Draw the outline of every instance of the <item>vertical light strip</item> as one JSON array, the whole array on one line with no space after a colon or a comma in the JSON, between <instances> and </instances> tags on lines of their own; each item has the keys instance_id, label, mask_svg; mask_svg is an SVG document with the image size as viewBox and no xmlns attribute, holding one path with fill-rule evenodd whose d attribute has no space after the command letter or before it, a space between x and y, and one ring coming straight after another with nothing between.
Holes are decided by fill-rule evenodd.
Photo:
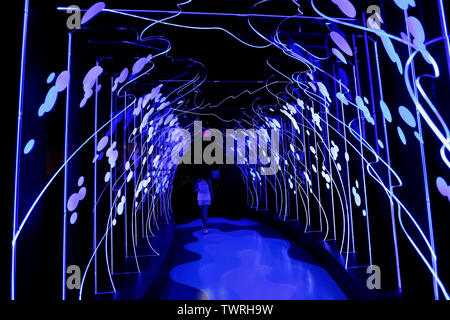
<instances>
[{"instance_id":1,"label":"vertical light strip","mask_svg":"<svg viewBox=\"0 0 450 320\"><path fill-rule=\"evenodd\" d=\"M70 80L67 86L66 99L65 114L65 118L64 155L64 194L63 199L64 203L63 218L63 242L62 265L62 273L63 277L62 286L62 300L66 300L66 248L67 226L67 187L68 165L67 158L68 160L68 145L69 123L69 116L70 94ZM71 58L72 36L72 32L68 32L68 41L67 64L67 70L70 76L71 72Z\"/></svg>"},{"instance_id":2,"label":"vertical light strip","mask_svg":"<svg viewBox=\"0 0 450 320\"><path fill-rule=\"evenodd\" d=\"M369 81L370 85L371 100L372 106L372 116L374 120L375 140L375 145L377 153L378 156L380 153L378 142L378 134L377 121L375 105L374 96L373 79L372 68L370 58L369 42L369 38L367 32L367 30L364 30L364 38L366 58L367 64ZM365 27L367 27L366 24L366 16L364 12L363 13L363 19Z\"/></svg>"},{"instance_id":3,"label":"vertical light strip","mask_svg":"<svg viewBox=\"0 0 450 320\"><path fill-rule=\"evenodd\" d=\"M366 182L364 162L364 153L362 140L365 139L365 129L363 131L363 121L364 123L364 129L365 127L365 120L361 119L361 115L362 111L357 110L360 139L360 141L361 168L363 181L362 185L364 192L364 205L366 212L366 223L368 244L369 254L369 265L373 265L372 258L372 252L370 231L369 216L369 211L368 207ZM357 53L356 38L357 37L353 36L353 48L355 59L355 63L354 70L356 71L354 79L355 81L355 87L356 95L362 95L360 84L360 79Z\"/></svg>"},{"instance_id":4,"label":"vertical light strip","mask_svg":"<svg viewBox=\"0 0 450 320\"><path fill-rule=\"evenodd\" d=\"M389 196L390 200L391 219L392 223L393 235L395 255L396 265L396 269L398 286L398 290L401 292L402 288L399 257L398 244L396 226L395 212L394 208L394 204L392 200L392 196ZM386 152L386 159L388 166L388 178L389 188L390 194L393 194L392 180L391 169L391 165L388 136L387 131L386 120L383 115L384 141L384 145ZM380 100L384 101L383 86L382 88L381 74L379 62L377 42L375 40L374 45L375 56L376 62L378 79L380 96Z\"/></svg>"},{"instance_id":5,"label":"vertical light strip","mask_svg":"<svg viewBox=\"0 0 450 320\"><path fill-rule=\"evenodd\" d=\"M141 196L141 208L140 212L141 216L141 237L144 238L145 236L144 231L144 203L145 199L144 192L142 189ZM144 180L145 176L143 172L143 168L144 168L142 164L143 158L145 157L144 152L143 139L143 135L142 133L138 136L140 136L140 143L141 163L141 168L142 166L141 172L142 180ZM139 122L142 123L143 118L142 114L146 111L144 110L139 114L140 118Z\"/></svg>"},{"instance_id":6,"label":"vertical light strip","mask_svg":"<svg viewBox=\"0 0 450 320\"><path fill-rule=\"evenodd\" d=\"M94 126L95 130L94 145L94 154L95 158L94 165L94 197L93 202L94 206L93 211L93 250L95 251L97 247L97 232L96 234L97 226L97 156L96 158L98 139L97 135L98 127L97 129L98 123L98 93L95 88L95 99L94 122L95 120ZM97 254L98 253L94 252L94 292L96 295L98 291L97 286ZM96 81L96 89L98 82L98 78ZM98 61L96 61L96 65L98 66Z\"/></svg>"},{"instance_id":7,"label":"vertical light strip","mask_svg":"<svg viewBox=\"0 0 450 320\"><path fill-rule=\"evenodd\" d=\"M264 183L265 199L265 210L268 211L268 205L267 190L267 177L264 177Z\"/></svg>"},{"instance_id":8,"label":"vertical light strip","mask_svg":"<svg viewBox=\"0 0 450 320\"><path fill-rule=\"evenodd\" d=\"M290 211L290 206L288 196L288 192L286 182L286 177L283 173L283 179L284 191L285 207L284 218L285 222L288 214L288 211ZM284 124L283 120L281 123L283 129L282 133L287 132L288 126L287 128L287 124ZM282 147L285 151L287 149L286 147L287 139L283 139L282 142ZM286 167L286 163L285 162L283 166Z\"/></svg>"},{"instance_id":9,"label":"vertical light strip","mask_svg":"<svg viewBox=\"0 0 450 320\"><path fill-rule=\"evenodd\" d=\"M295 156L293 153L293 157L292 155L294 165L293 167L294 171L295 187L295 192L296 210L296 220L299 221L298 204L298 186L297 167L297 162L295 158ZM291 132L292 142L294 146L295 144L295 150L297 150L297 145L295 136L294 132L294 128L295 127L291 126Z\"/></svg>"},{"instance_id":10,"label":"vertical light strip","mask_svg":"<svg viewBox=\"0 0 450 320\"><path fill-rule=\"evenodd\" d=\"M334 202L333 180L332 165L332 160L330 144L329 120L328 114L329 110L325 105L325 112L324 110L325 115L326 133L326 137L327 149L324 150L324 161L325 159L325 154L328 153L328 169L330 177L330 185L331 205L333 221L333 240L336 240L336 230ZM324 145L325 147L325 142Z\"/></svg>"},{"instance_id":11,"label":"vertical light strip","mask_svg":"<svg viewBox=\"0 0 450 320\"><path fill-rule=\"evenodd\" d=\"M27 40L28 13L29 9L29 0L25 0L24 7L22 42L21 58L20 79L19 90L18 111L17 126L16 149L15 175L14 192L13 229L12 237L15 238L17 226L19 203L18 204L19 199L20 169L21 147L22 122L23 104L23 97L25 73L26 50ZM15 290L16 268L16 241L12 241L11 270L11 289L10 296L11 300L15 300Z\"/></svg>"},{"instance_id":12,"label":"vertical light strip","mask_svg":"<svg viewBox=\"0 0 450 320\"><path fill-rule=\"evenodd\" d=\"M307 158L309 153L309 151L307 155L306 143L305 124L306 111L306 107L301 109L302 125L303 150L304 154L304 167L306 174L308 170L308 163ZM307 229L310 224L310 194L309 196L310 190L310 186L308 185L308 181L306 181L305 184L306 193L307 201L307 210L306 214L307 216L307 220L305 224L305 228L304 233Z\"/></svg>"},{"instance_id":13,"label":"vertical light strip","mask_svg":"<svg viewBox=\"0 0 450 320\"><path fill-rule=\"evenodd\" d=\"M351 233L352 247L351 253L356 253L355 249L354 228L352 206L352 198L350 176L349 161L346 160L346 174L348 191L349 199L348 203L347 220L347 247L346 256L345 269L349 268L348 267L348 256L350 252L349 248L350 246L350 235ZM342 100L340 102L342 117L345 154L348 154L348 141L346 132L347 130L346 128L345 113ZM342 93L342 84L339 80L339 92ZM343 246L341 246L341 254L342 250ZM344 225L345 227L345 220Z\"/></svg>"},{"instance_id":14,"label":"vertical light strip","mask_svg":"<svg viewBox=\"0 0 450 320\"><path fill-rule=\"evenodd\" d=\"M431 207L431 203L429 191L428 175L427 170L427 165L425 156L425 152L424 143L419 142L421 157L424 186L426 206L428 223L429 233L429 237L430 243L433 253L435 253L435 248L433 228ZM438 300L439 296L438 285L436 279L438 277L436 257L432 255L432 264L436 277L433 277L433 286L435 299ZM410 57L412 55L411 40L411 36L407 21L408 17L407 10L404 11L405 27L407 32L408 42L408 53ZM415 66L414 61L411 61L411 71L414 94L417 101L418 99L418 94L417 90L416 81ZM421 141L423 141L423 131L421 125L421 119L420 112L416 107L416 119L418 131Z\"/></svg>"},{"instance_id":15,"label":"vertical light strip","mask_svg":"<svg viewBox=\"0 0 450 320\"><path fill-rule=\"evenodd\" d=\"M110 185L109 192L109 196L110 194L109 201L109 207L110 217L107 219L111 219L111 226L109 231L111 236L110 237L110 251L111 269L111 273L113 273L113 227L114 227L112 223L113 211L113 169L110 164L110 168L109 172L110 174L109 187ZM111 151L112 153L113 135L113 122L115 121L111 121L110 124L110 139L109 139ZM111 91L110 98L110 114L109 119L113 119L114 115L113 108L113 104L112 93ZM105 252L106 256L109 253ZM98 82L98 78L97 77L97 81L96 84ZM112 82L112 78L111 77L111 82ZM113 86L113 83L110 84ZM108 259L107 256L106 259Z\"/></svg>"},{"instance_id":16,"label":"vertical light strip","mask_svg":"<svg viewBox=\"0 0 450 320\"><path fill-rule=\"evenodd\" d=\"M446 50L447 61L449 76L450 78L450 42L448 30L446 22L445 8L444 7L443 0L438 0L439 11L441 24L442 32L443 33Z\"/></svg>"},{"instance_id":17,"label":"vertical light strip","mask_svg":"<svg viewBox=\"0 0 450 320\"><path fill-rule=\"evenodd\" d=\"M321 188L320 184L319 165L319 156L318 149L317 136L317 132L315 128L314 133L314 148L316 155L315 160L316 169L317 189L318 203L319 207L318 209L319 214L320 230L322 233L323 229L322 213L321 200L321 191L320 193ZM312 101L311 111L312 110L314 110L314 101ZM319 107L320 109L320 104ZM325 211L324 214L325 216Z\"/></svg>"},{"instance_id":18,"label":"vertical light strip","mask_svg":"<svg viewBox=\"0 0 450 320\"><path fill-rule=\"evenodd\" d=\"M127 131L127 112L126 110L124 111L123 132L123 155L124 167L127 160L127 152L128 146ZM128 251L127 228L128 228L127 221L127 212L128 200L126 200L124 207L124 236L125 254L125 258L129 257L128 256ZM127 174L124 174L124 189L123 194L126 198L127 196ZM124 100L124 108L125 110L127 106L127 95L125 91ZM131 173L131 169L130 167L130 171Z\"/></svg>"},{"instance_id":19,"label":"vertical light strip","mask_svg":"<svg viewBox=\"0 0 450 320\"><path fill-rule=\"evenodd\" d=\"M137 219L136 217L138 208L137 207L137 203L135 195L136 194L138 177L137 172L138 174L137 161L138 157L136 156L137 150L137 145L135 135L133 138L133 167L134 171L133 178L134 183L133 194L133 207L132 218L133 226L132 230L133 244L133 249L135 252L137 245ZM133 112L134 117L133 118L133 132L136 127L136 117ZM136 98L133 103L133 110L137 107L136 100Z\"/></svg>"}]
</instances>

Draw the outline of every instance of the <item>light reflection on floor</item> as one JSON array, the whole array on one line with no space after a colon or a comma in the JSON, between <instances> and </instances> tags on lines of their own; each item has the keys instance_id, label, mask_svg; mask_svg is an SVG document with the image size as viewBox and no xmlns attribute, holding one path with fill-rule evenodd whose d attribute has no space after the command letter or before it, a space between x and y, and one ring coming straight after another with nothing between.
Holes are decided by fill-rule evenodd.
<instances>
[{"instance_id":1,"label":"light reflection on floor","mask_svg":"<svg viewBox=\"0 0 450 320\"><path fill-rule=\"evenodd\" d=\"M291 242L278 233L249 219L231 220L220 218L209 218L209 234L203 235L200 226L200 220L196 220L191 223L177 226L180 229L192 229L192 234L198 241L187 243L184 248L201 256L199 260L188 262L176 266L169 272L172 280L183 285L195 288L202 292L199 296L194 298L231 300L250 299L264 300L303 299L346 299L345 295L327 272L314 261L311 256L296 244ZM175 293L169 292L167 298L176 297Z\"/></svg>"}]
</instances>

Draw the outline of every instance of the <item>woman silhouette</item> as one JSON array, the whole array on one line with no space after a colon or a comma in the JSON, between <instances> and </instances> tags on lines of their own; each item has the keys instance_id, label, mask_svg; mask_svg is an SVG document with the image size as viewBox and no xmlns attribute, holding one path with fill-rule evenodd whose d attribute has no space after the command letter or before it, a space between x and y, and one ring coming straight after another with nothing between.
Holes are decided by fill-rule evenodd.
<instances>
[{"instance_id":1,"label":"woman silhouette","mask_svg":"<svg viewBox=\"0 0 450 320\"><path fill-rule=\"evenodd\" d=\"M205 234L208 232L207 227L208 212L210 204L213 199L213 190L212 185L210 179L202 176L196 182L195 186L195 190L197 193L197 199L199 207L200 207L201 213L203 232Z\"/></svg>"}]
</instances>

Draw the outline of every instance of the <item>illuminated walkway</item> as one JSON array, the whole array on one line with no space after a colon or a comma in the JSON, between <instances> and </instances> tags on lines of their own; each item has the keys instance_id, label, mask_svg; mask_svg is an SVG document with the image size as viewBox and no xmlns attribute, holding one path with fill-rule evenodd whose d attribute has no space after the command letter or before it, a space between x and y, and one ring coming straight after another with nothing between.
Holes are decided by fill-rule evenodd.
<instances>
[{"instance_id":1,"label":"illuminated walkway","mask_svg":"<svg viewBox=\"0 0 450 320\"><path fill-rule=\"evenodd\" d=\"M275 299L346 299L345 295L328 273L314 261L312 257L299 246L273 230L249 219L231 220L220 218L209 218L209 234L203 235L200 226L200 220L196 220L190 223L177 226L175 252L169 279L163 289L160 299Z\"/></svg>"}]
</instances>

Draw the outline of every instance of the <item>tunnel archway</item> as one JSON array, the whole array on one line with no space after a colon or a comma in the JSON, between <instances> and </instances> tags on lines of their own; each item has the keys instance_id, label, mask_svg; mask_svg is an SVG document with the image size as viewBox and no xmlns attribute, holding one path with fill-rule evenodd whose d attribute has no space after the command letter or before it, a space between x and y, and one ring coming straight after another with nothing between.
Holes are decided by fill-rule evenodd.
<instances>
[{"instance_id":1,"label":"tunnel archway","mask_svg":"<svg viewBox=\"0 0 450 320\"><path fill-rule=\"evenodd\" d=\"M213 165L204 167L200 169L190 165L180 165L177 169L173 183L172 204L173 214L176 222L184 222L199 218L199 210L196 198L197 194L194 189L194 184L199 171L205 170L211 176L211 171L218 171L218 176L212 179L214 198L209 213L210 216L224 217L240 217L244 216L244 211L247 206L247 191L241 175L243 174L236 166L230 165Z\"/></svg>"},{"instance_id":2,"label":"tunnel archway","mask_svg":"<svg viewBox=\"0 0 450 320\"><path fill-rule=\"evenodd\" d=\"M382 1L375 7L363 1L265 1L250 3L219 1L214 6L198 1L159 3L146 9L137 1L129 0L122 9L112 4L80 1L79 8L25 0L19 92L14 173L11 250L11 299L25 298L31 287L43 288L43 295L70 300L126 297L130 292L143 299L153 284L160 289L165 286L156 280L169 276L168 267L177 226L195 225L198 215L192 181L201 170L213 171L217 198L209 210L217 226L211 236L229 240L226 230L244 233L242 242L254 235L261 243L267 240L258 231L237 227L239 221L261 223L261 231L268 225L284 236L280 248L288 241L307 249L313 260L322 265L339 285L349 281L346 296L449 299L450 264L447 227L449 223L449 111L443 107L449 98L449 45L445 19L446 9L440 0L430 5L420 2ZM382 289L366 286L368 271L382 269ZM254 253L242 258L246 264L256 257ZM197 150L196 140L205 144Z\"/></svg>"}]
</instances>

